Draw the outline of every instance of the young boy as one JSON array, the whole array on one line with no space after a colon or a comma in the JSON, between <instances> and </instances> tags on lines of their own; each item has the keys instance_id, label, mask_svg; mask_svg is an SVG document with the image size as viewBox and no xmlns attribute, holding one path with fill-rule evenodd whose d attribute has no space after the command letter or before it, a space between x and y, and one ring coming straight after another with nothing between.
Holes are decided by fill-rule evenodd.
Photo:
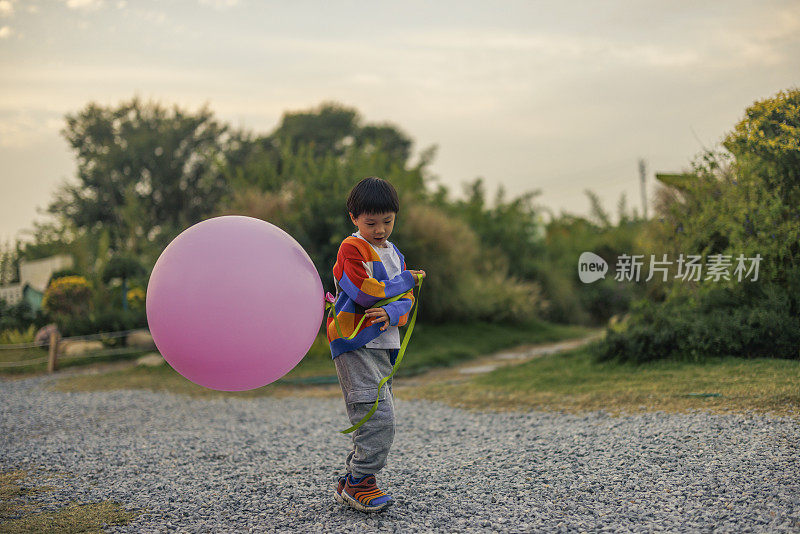
<instances>
[{"instance_id":1,"label":"young boy","mask_svg":"<svg viewBox=\"0 0 800 534\"><path fill-rule=\"evenodd\" d=\"M359 229L341 242L333 270L337 294L334 308L343 336L339 336L333 318L327 317L327 334L350 421L354 425L363 418L379 398L378 407L369 420L352 432L353 446L345 461L347 474L339 478L335 496L337 501L367 512L386 510L393 502L392 497L377 488L375 474L383 468L395 434L394 402L391 378L378 392L378 382L391 373L401 345L398 326L405 325L414 302L413 289L417 282L417 275L424 277L424 271L407 270L403 256L394 244L388 241L399 209L398 195L391 184L377 177L367 177L353 187L346 201L352 223ZM372 307L377 302L398 295L402 298L381 307ZM349 339L362 317L366 317L353 338Z\"/></svg>"}]
</instances>

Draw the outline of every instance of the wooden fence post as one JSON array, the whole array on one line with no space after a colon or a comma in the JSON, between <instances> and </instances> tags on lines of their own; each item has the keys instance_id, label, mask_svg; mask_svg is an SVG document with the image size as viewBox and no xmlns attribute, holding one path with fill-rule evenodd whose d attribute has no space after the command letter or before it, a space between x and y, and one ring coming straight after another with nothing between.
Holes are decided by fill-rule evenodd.
<instances>
[{"instance_id":1,"label":"wooden fence post","mask_svg":"<svg viewBox=\"0 0 800 534\"><path fill-rule=\"evenodd\" d=\"M55 371L57 367L58 348L59 340L59 334L55 332L51 332L49 340L49 351L48 372L51 373Z\"/></svg>"}]
</instances>

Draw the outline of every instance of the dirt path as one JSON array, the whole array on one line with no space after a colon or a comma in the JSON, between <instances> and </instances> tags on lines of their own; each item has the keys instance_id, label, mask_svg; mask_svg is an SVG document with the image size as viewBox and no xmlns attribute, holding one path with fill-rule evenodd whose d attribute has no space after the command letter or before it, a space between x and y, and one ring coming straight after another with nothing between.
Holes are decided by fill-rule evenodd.
<instances>
[{"instance_id":1,"label":"dirt path","mask_svg":"<svg viewBox=\"0 0 800 534\"><path fill-rule=\"evenodd\" d=\"M486 373L500 367L521 364L532 359L546 355L574 349L601 337L604 332L600 332L586 337L558 342L522 345L474 359L448 367L436 368L411 377L402 377L393 379L393 389L395 393L409 391L416 388L434 384L452 384L469 381L477 374ZM305 385L283 385L275 391L276 396L284 396L338 398L342 395L339 383L335 384Z\"/></svg>"},{"instance_id":2,"label":"dirt path","mask_svg":"<svg viewBox=\"0 0 800 534\"><path fill-rule=\"evenodd\" d=\"M393 389L407 388L428 385L433 383L444 384L450 384L468 381L477 374L486 373L500 367L520 364L535 358L550 354L571 350L581 346L602 336L601 333L581 338L552 343L523 345L482 357L476 358L454 366L434 369L419 375L407 378L400 378L394 381Z\"/></svg>"}]
</instances>

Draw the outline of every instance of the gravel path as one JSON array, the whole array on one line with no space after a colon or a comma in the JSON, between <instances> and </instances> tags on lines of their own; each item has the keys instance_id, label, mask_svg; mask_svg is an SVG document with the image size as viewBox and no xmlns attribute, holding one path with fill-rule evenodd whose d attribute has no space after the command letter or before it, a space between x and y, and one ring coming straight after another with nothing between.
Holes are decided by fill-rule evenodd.
<instances>
[{"instance_id":1,"label":"gravel path","mask_svg":"<svg viewBox=\"0 0 800 534\"><path fill-rule=\"evenodd\" d=\"M341 471L352 438L337 431L348 426L342 401L309 398L194 400L187 397L133 390L83 393L49 393L40 387L51 377L0 382L0 465L2 469L47 467L76 474L74 478L46 480L59 489L36 497L51 510L71 500L86 502L108 500L152 510L127 526L106 528L107 532L308 532L378 531L383 532L661 532L800 532L800 423L795 419L745 415L716 415L700 412L677 416L660 412L615 418L601 411L582 416L541 412L517 413L473 413L430 402L397 400L397 435L386 467L378 476L378 485L397 500L394 506L383 513L369 515L338 505L332 498L334 480Z\"/></svg>"}]
</instances>

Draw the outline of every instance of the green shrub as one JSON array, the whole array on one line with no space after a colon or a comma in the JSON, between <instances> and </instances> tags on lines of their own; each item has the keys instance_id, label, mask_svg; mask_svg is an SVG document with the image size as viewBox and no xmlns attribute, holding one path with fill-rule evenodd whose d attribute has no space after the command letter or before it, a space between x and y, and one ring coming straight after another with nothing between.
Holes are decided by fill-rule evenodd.
<instances>
[{"instance_id":1,"label":"green shrub","mask_svg":"<svg viewBox=\"0 0 800 534\"><path fill-rule=\"evenodd\" d=\"M538 284L517 279L508 275L508 266L502 255L488 257L483 255L477 235L464 220L450 216L440 208L423 204L410 203L404 208L403 217L396 228L396 242L406 257L408 268L426 270L419 320L437 322L485 320L489 322L508 321L521 323L536 316L546 305Z\"/></svg>"},{"instance_id":2,"label":"green shrub","mask_svg":"<svg viewBox=\"0 0 800 534\"><path fill-rule=\"evenodd\" d=\"M587 284L580 290L580 307L587 312L593 320L591 324L598 325L605 324L613 316L624 312L629 309L634 296L633 284L615 281L612 275L607 275L606 279Z\"/></svg>"},{"instance_id":3,"label":"green shrub","mask_svg":"<svg viewBox=\"0 0 800 534\"><path fill-rule=\"evenodd\" d=\"M30 325L28 328L23 330L15 329L4 330L0 331L0 344L13 344L32 343L35 337L36 329L35 325Z\"/></svg>"},{"instance_id":4,"label":"green shrub","mask_svg":"<svg viewBox=\"0 0 800 534\"><path fill-rule=\"evenodd\" d=\"M686 294L676 295L661 304L655 304L647 300L641 300L634 303L627 320L619 327L609 328L606 337L593 347L596 361L614 361L638 363L668 358L683 361L703 361L708 357L732 355L751 358L766 357L800 359L800 318L792 312L789 295L778 285L753 283L735 287L711 287L692 297Z\"/></svg>"},{"instance_id":5,"label":"green shrub","mask_svg":"<svg viewBox=\"0 0 800 534\"><path fill-rule=\"evenodd\" d=\"M82 276L85 274L74 268L63 268L65 269L58 270L52 273L48 281L47 287L55 280L59 278L64 278L70 276Z\"/></svg>"},{"instance_id":6,"label":"green shrub","mask_svg":"<svg viewBox=\"0 0 800 534\"><path fill-rule=\"evenodd\" d=\"M105 311L82 316L75 316L67 318L64 322L61 330L63 337L90 335L105 332L112 332L130 330L147 326L146 316L143 310L131 310L111 309Z\"/></svg>"},{"instance_id":7,"label":"green shrub","mask_svg":"<svg viewBox=\"0 0 800 534\"><path fill-rule=\"evenodd\" d=\"M46 290L42 302L42 308L54 316L60 316L65 318L85 315L91 310L91 286L84 276L65 276L53 280Z\"/></svg>"},{"instance_id":8,"label":"green shrub","mask_svg":"<svg viewBox=\"0 0 800 534\"><path fill-rule=\"evenodd\" d=\"M583 307L582 296L577 283L572 279L576 276L574 272L566 272L561 269L548 267L542 264L533 278L539 281L549 302L547 308L543 310L542 318L552 322L574 324L588 325L595 322Z\"/></svg>"},{"instance_id":9,"label":"green shrub","mask_svg":"<svg viewBox=\"0 0 800 534\"><path fill-rule=\"evenodd\" d=\"M45 322L41 313L34 313L31 308L28 302L23 300L14 305L8 306L5 300L0 299L0 331L11 330L18 330L22 331L26 329L31 325L40 326Z\"/></svg>"},{"instance_id":10,"label":"green shrub","mask_svg":"<svg viewBox=\"0 0 800 534\"><path fill-rule=\"evenodd\" d=\"M800 358L800 209L800 151L796 140L800 128L800 89L793 89L752 105L723 143L730 153L706 150L692 162L692 172L669 176L665 183L669 194L660 194L656 207L660 217L649 229L654 249L700 255L705 265L714 254L728 255L734 268L740 254L747 258L761 257L757 282L750 273L739 280L731 268L729 280L692 282L673 280L662 303L646 302L636 303L624 324L611 328L596 352L597 359L639 362L665 358L700 360L713 356Z\"/></svg>"}]
</instances>

